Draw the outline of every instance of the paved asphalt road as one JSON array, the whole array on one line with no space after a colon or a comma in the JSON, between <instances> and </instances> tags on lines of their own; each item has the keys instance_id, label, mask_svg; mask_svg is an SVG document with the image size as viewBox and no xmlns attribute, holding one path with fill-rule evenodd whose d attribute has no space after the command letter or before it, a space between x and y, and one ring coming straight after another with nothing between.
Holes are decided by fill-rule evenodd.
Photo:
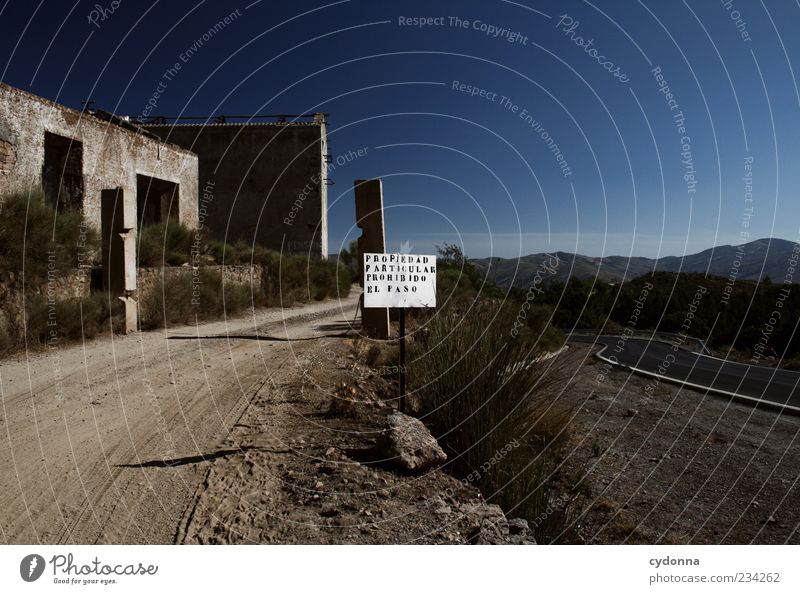
<instances>
[{"instance_id":1,"label":"paved asphalt road","mask_svg":"<svg viewBox=\"0 0 800 594\"><path fill-rule=\"evenodd\" d=\"M731 362L674 348L672 344L658 341L638 338L628 338L620 352L615 351L621 338L617 335L606 335L596 336L575 334L569 337L568 341L593 343L606 346L597 354L603 358L616 360L621 364L639 371L654 373L669 379L694 384L699 388L734 394L742 398L793 409L800 411L800 373L768 367Z\"/></svg>"}]
</instances>

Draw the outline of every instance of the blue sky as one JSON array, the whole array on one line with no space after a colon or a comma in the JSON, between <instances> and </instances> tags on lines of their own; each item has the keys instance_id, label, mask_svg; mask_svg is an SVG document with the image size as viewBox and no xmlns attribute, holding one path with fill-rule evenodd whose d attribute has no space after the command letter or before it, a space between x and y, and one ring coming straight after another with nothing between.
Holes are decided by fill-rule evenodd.
<instances>
[{"instance_id":1,"label":"blue sky","mask_svg":"<svg viewBox=\"0 0 800 594\"><path fill-rule=\"evenodd\" d=\"M0 80L77 108L89 96L97 107L135 116L142 112L167 69L222 17L238 10L238 18L197 50L163 91L154 114L276 113L329 112L329 141L335 157L365 149L367 154L336 167L330 192L330 251L355 237L352 180L381 176L384 184L389 250L407 240L421 254L446 241L462 244L469 256L513 256L556 249L598 255L662 256L696 252L708 247L771 236L797 241L800 227L800 147L800 101L794 68L800 65L800 7L792 0L762 2L738 0L547 2L486 0L378 2L363 0L324 2L135 1L88 2L8 0L0 14ZM678 107L672 110L652 71L658 68ZM752 197L744 180L746 159L752 159ZM673 116L683 113L683 132ZM417 27L416 17L435 19Z\"/></svg>"}]
</instances>

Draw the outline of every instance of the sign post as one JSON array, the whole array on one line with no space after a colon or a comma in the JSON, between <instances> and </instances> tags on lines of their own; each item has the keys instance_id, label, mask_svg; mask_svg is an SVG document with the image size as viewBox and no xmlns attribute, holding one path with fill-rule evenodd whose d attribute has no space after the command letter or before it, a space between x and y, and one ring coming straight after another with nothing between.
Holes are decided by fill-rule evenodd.
<instances>
[{"instance_id":1,"label":"sign post","mask_svg":"<svg viewBox=\"0 0 800 594\"><path fill-rule=\"evenodd\" d=\"M405 332L405 308L401 308L399 314L399 366L400 370L399 387L399 410L404 413L406 412L406 358L405 354L406 349Z\"/></svg>"},{"instance_id":2,"label":"sign post","mask_svg":"<svg viewBox=\"0 0 800 594\"><path fill-rule=\"evenodd\" d=\"M406 408L406 343L405 312L406 308L423 307L436 307L436 255L365 253L363 265L364 299L364 308L399 308L399 365L400 369L399 392L399 409L404 413Z\"/></svg>"}]
</instances>

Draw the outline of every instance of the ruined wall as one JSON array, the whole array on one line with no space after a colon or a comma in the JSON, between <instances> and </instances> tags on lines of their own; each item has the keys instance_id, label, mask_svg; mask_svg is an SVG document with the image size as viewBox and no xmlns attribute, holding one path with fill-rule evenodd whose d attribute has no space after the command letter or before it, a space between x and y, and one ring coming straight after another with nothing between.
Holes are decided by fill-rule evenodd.
<instances>
[{"instance_id":1,"label":"ruined wall","mask_svg":"<svg viewBox=\"0 0 800 594\"><path fill-rule=\"evenodd\" d=\"M36 96L0 82L0 191L29 188L41 184L45 152L44 145L45 131L82 142L82 163L84 187L83 210L88 224L99 230L101 225L101 190L122 187L124 192L125 227L136 229L136 206L137 174L152 176L179 184L179 219L193 228L198 224L198 168L196 155L179 147L166 145L157 140Z\"/></svg>"},{"instance_id":2,"label":"ruined wall","mask_svg":"<svg viewBox=\"0 0 800 594\"><path fill-rule=\"evenodd\" d=\"M311 122L261 123L238 124L232 123L157 125L150 124L145 127L166 141L177 144L198 154L200 183L200 222L209 228L217 239L232 243L238 240L261 245L271 249L310 254L327 258L327 141L324 117L320 114Z\"/></svg>"},{"instance_id":3,"label":"ruined wall","mask_svg":"<svg viewBox=\"0 0 800 594\"><path fill-rule=\"evenodd\" d=\"M252 286L254 291L259 291L266 282L264 266L259 265L209 265L202 267L206 270L212 270L220 273L225 284L244 284ZM143 267L138 269L139 277L139 284L138 288L140 292L151 290L158 285L161 280L167 281L193 274L194 270L192 266L182 266L168 267Z\"/></svg>"},{"instance_id":4,"label":"ruined wall","mask_svg":"<svg viewBox=\"0 0 800 594\"><path fill-rule=\"evenodd\" d=\"M97 116L79 112L0 82L0 194L13 190L27 191L42 186L47 200L59 208L80 211L86 224L102 232L102 247L105 287L125 303L125 329L131 331L137 328L137 304L131 296L136 291L136 240L138 212L137 176L147 176L177 185L177 213L179 220L190 227L198 226L198 160L196 155L182 148L165 144L143 130L113 115L97 112Z\"/></svg>"}]
</instances>

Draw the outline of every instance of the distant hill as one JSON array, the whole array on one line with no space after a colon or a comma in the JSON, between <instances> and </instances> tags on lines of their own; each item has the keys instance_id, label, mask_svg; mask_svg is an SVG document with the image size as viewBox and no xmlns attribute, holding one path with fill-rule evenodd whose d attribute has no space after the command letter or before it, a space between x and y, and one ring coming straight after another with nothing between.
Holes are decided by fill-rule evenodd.
<instances>
[{"instance_id":1,"label":"distant hill","mask_svg":"<svg viewBox=\"0 0 800 594\"><path fill-rule=\"evenodd\" d=\"M775 283L783 282L794 243L783 239L760 239L740 246L725 245L708 249L699 253L678 257L673 256L656 259L618 256L602 257L592 257L564 252L554 252L559 262L555 274L543 273L541 267L551 259L546 253L534 254L515 259L493 258L471 259L471 263L499 286L527 287L532 283L538 270L543 282L564 282L570 278L591 279L596 277L603 282L619 282L632 279L654 271L699 273L727 277L734 268L734 262L740 260L737 278L744 280L759 280L767 276ZM795 276L795 282L800 282L800 270Z\"/></svg>"}]
</instances>

